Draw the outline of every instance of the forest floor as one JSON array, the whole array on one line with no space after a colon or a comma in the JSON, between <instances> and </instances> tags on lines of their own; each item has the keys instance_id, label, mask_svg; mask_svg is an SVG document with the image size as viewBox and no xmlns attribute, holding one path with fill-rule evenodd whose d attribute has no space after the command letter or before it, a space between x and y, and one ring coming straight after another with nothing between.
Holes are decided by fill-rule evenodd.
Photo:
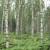
<instances>
[{"instance_id":1,"label":"forest floor","mask_svg":"<svg viewBox=\"0 0 50 50\"><path fill-rule=\"evenodd\" d=\"M0 35L0 50L2 49L3 50L45 50L50 49L50 41L46 36L43 40L43 43L41 43L41 39L40 38L36 36L32 38L30 35L25 34L16 36L14 33L11 33L9 40L10 44L10 48L6 49L5 46L5 38L4 40L5 35L1 34Z\"/></svg>"}]
</instances>

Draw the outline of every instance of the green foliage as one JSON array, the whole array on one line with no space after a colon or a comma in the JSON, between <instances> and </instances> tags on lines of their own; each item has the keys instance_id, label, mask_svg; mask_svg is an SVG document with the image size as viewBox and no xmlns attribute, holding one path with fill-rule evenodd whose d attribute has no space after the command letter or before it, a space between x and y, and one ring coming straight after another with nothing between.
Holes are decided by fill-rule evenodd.
<instances>
[{"instance_id":1,"label":"green foliage","mask_svg":"<svg viewBox=\"0 0 50 50\"><path fill-rule=\"evenodd\" d=\"M14 44L12 45L13 46L5 50L41 50L42 49L42 50L47 50L49 45L50 45L50 40L46 37L43 39L43 43L41 44L41 39L39 37L36 36L32 38L31 35L27 35L27 34L22 34L22 36L21 35L18 35L16 36L16 34L15 33L9 33L10 34L10 39L9 39L10 44ZM3 33L2 34L0 34L0 40L2 40L2 41L0 41L0 43L3 42L4 40L2 40L2 38L5 39L3 38L4 36ZM2 37L2 38L1 38ZM4 49L3 50L4 50Z\"/></svg>"}]
</instances>

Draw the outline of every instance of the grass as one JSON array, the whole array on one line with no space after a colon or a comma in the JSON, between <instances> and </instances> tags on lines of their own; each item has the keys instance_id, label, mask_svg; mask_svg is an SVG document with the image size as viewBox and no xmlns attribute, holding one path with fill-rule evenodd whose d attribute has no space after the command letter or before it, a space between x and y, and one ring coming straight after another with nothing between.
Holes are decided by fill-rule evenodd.
<instances>
[{"instance_id":1,"label":"grass","mask_svg":"<svg viewBox=\"0 0 50 50\"><path fill-rule=\"evenodd\" d=\"M40 38L36 36L32 38L31 36L27 34L17 35L14 33L8 33L10 34L9 37L10 37L9 40L10 44L12 44L12 46L9 46L11 47L7 49L3 48L1 49L4 50L47 50L48 46L49 44L50 46L50 39L49 41L47 37L46 36L43 40L43 44L41 44L41 39ZM6 36L2 34L4 33L0 34L0 44L3 42L5 42L4 37ZM3 45L3 47L4 47L4 46Z\"/></svg>"}]
</instances>

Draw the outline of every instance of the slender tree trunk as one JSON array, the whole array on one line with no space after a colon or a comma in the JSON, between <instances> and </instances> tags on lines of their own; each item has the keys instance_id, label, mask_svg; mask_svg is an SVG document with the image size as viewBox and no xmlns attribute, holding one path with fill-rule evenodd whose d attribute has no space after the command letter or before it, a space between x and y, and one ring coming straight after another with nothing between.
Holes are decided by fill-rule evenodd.
<instances>
[{"instance_id":1,"label":"slender tree trunk","mask_svg":"<svg viewBox=\"0 0 50 50\"><path fill-rule=\"evenodd\" d=\"M37 14L37 33L39 33L39 11Z\"/></svg>"},{"instance_id":2,"label":"slender tree trunk","mask_svg":"<svg viewBox=\"0 0 50 50\"><path fill-rule=\"evenodd\" d=\"M2 18L2 22L1 26L2 24L1 28L1 32L3 32L3 27L4 15L4 8L3 7L4 3L3 5L4 1L2 1L2 6L3 10L2 8L3 12Z\"/></svg>"},{"instance_id":3,"label":"slender tree trunk","mask_svg":"<svg viewBox=\"0 0 50 50\"><path fill-rule=\"evenodd\" d=\"M9 48L9 44L8 39L9 38L8 33L8 0L5 0L4 3L4 14L3 14L5 18L5 32L6 36L5 34L6 38L6 48Z\"/></svg>"},{"instance_id":4,"label":"slender tree trunk","mask_svg":"<svg viewBox=\"0 0 50 50\"><path fill-rule=\"evenodd\" d=\"M41 43L43 39L43 19L44 15L43 11L44 13L42 5L42 0L40 0L40 11L41 17L41 21L40 26L41 24L40 29L41 39Z\"/></svg>"},{"instance_id":5,"label":"slender tree trunk","mask_svg":"<svg viewBox=\"0 0 50 50\"><path fill-rule=\"evenodd\" d=\"M17 12L17 16L16 20L17 18L16 23L16 34L19 33L19 16L21 4L20 6L20 0L19 1L19 3ZM17 8L17 7L16 6L16 8Z\"/></svg>"},{"instance_id":6,"label":"slender tree trunk","mask_svg":"<svg viewBox=\"0 0 50 50\"><path fill-rule=\"evenodd\" d=\"M21 18L21 23L20 30L22 34L22 16Z\"/></svg>"},{"instance_id":7,"label":"slender tree trunk","mask_svg":"<svg viewBox=\"0 0 50 50\"><path fill-rule=\"evenodd\" d=\"M34 36L34 15L33 4L32 5L32 36Z\"/></svg>"},{"instance_id":8,"label":"slender tree trunk","mask_svg":"<svg viewBox=\"0 0 50 50\"><path fill-rule=\"evenodd\" d=\"M23 20L22 22L23 17L22 19L23 15L23 9L22 0L21 1L21 11L20 15L21 13L20 23L21 21L20 26L20 31L22 34L22 24Z\"/></svg>"},{"instance_id":9,"label":"slender tree trunk","mask_svg":"<svg viewBox=\"0 0 50 50\"><path fill-rule=\"evenodd\" d=\"M2 24L1 31L3 34L3 24L4 16L2 16ZM4 15L4 12L3 13Z\"/></svg>"}]
</instances>

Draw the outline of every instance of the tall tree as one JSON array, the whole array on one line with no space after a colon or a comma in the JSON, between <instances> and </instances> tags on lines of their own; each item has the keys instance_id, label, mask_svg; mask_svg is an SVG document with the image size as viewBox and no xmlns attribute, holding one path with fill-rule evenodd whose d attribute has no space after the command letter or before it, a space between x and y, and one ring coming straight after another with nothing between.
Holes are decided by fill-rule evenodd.
<instances>
[{"instance_id":1,"label":"tall tree","mask_svg":"<svg viewBox=\"0 0 50 50\"><path fill-rule=\"evenodd\" d=\"M20 32L22 33L23 28L22 24L24 22L22 21L23 17L23 0L21 0L21 4L20 15Z\"/></svg>"},{"instance_id":2,"label":"tall tree","mask_svg":"<svg viewBox=\"0 0 50 50\"><path fill-rule=\"evenodd\" d=\"M35 0L33 4L33 0L31 1L32 3L32 37L34 34L34 8L33 10L34 6Z\"/></svg>"},{"instance_id":3,"label":"tall tree","mask_svg":"<svg viewBox=\"0 0 50 50\"><path fill-rule=\"evenodd\" d=\"M8 13L9 1L11 0L4 0L4 8L3 12L4 10L3 15L5 18L5 32L6 36L5 34L6 38L6 48L9 48L9 43L8 38L9 40L9 37L8 33L9 35L8 30Z\"/></svg>"},{"instance_id":4,"label":"tall tree","mask_svg":"<svg viewBox=\"0 0 50 50\"><path fill-rule=\"evenodd\" d=\"M44 17L44 13L43 4L42 5L43 1L44 0L40 0L40 12L41 18L40 29L41 39L41 43L43 38L43 32L44 34L43 30L44 31L43 27L43 23L44 19L43 21Z\"/></svg>"},{"instance_id":5,"label":"tall tree","mask_svg":"<svg viewBox=\"0 0 50 50\"><path fill-rule=\"evenodd\" d=\"M16 33L20 32L19 31L19 14L21 5L20 4L20 0L16 0Z\"/></svg>"},{"instance_id":6,"label":"tall tree","mask_svg":"<svg viewBox=\"0 0 50 50\"><path fill-rule=\"evenodd\" d=\"M1 27L1 32L3 32L3 23L4 19L3 14L3 5L4 1L2 0L1 2L2 4L1 5L2 9L0 9L2 12L1 11L2 15L1 13L2 19L1 22L2 20ZM1 18L1 17L0 16L0 18Z\"/></svg>"}]
</instances>

